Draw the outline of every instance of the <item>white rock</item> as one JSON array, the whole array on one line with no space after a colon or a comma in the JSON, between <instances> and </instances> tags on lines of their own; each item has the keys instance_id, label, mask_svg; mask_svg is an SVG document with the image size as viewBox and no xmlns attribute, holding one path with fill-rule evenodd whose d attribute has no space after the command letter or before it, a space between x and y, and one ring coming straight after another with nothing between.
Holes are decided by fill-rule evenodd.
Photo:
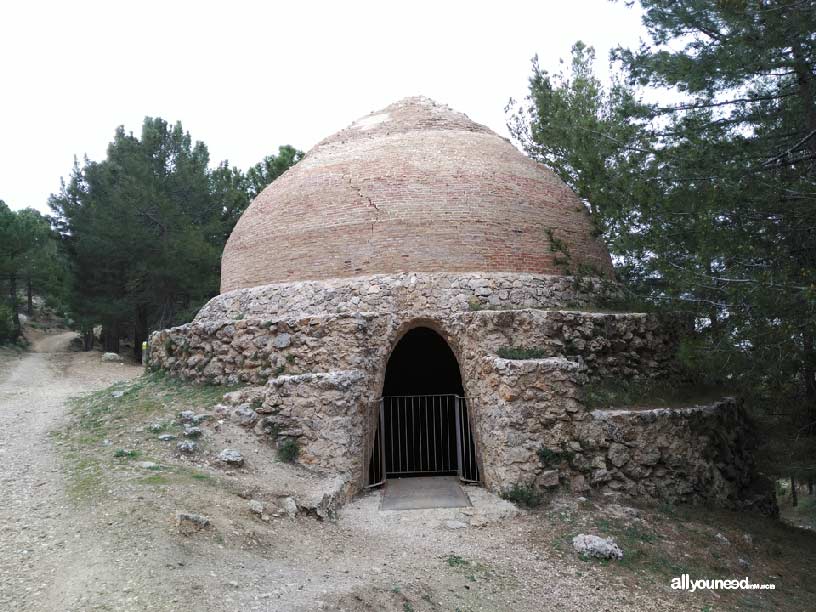
<instances>
[{"instance_id":1,"label":"white rock","mask_svg":"<svg viewBox=\"0 0 816 612\"><path fill-rule=\"evenodd\" d=\"M619 559L623 558L623 552L613 539L609 538L602 538L598 536L587 534L578 534L572 541L574 550L581 555L597 558L608 559Z\"/></svg>"},{"instance_id":2,"label":"white rock","mask_svg":"<svg viewBox=\"0 0 816 612\"><path fill-rule=\"evenodd\" d=\"M244 466L244 457L238 450L232 449L224 449L218 456L219 461L228 465L236 467Z\"/></svg>"},{"instance_id":3,"label":"white rock","mask_svg":"<svg viewBox=\"0 0 816 612\"><path fill-rule=\"evenodd\" d=\"M289 517L293 518L297 515L298 509L297 504L293 497L285 497L282 501L283 508L286 512Z\"/></svg>"},{"instance_id":4,"label":"white rock","mask_svg":"<svg viewBox=\"0 0 816 612\"><path fill-rule=\"evenodd\" d=\"M248 502L248 507L251 512L258 515L263 515L265 510L265 506L260 500L253 499Z\"/></svg>"},{"instance_id":5,"label":"white rock","mask_svg":"<svg viewBox=\"0 0 816 612\"><path fill-rule=\"evenodd\" d=\"M104 362L121 362L122 358L116 353L110 352L105 352L100 359Z\"/></svg>"}]
</instances>

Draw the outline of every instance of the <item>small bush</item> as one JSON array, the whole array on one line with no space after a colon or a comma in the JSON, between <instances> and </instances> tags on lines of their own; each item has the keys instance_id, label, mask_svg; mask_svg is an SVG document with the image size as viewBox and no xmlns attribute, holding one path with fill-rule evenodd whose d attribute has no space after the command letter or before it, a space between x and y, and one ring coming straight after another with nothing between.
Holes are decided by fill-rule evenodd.
<instances>
[{"instance_id":1,"label":"small bush","mask_svg":"<svg viewBox=\"0 0 816 612\"><path fill-rule=\"evenodd\" d=\"M11 308L5 304L0 304L0 343L14 339L15 334L15 330Z\"/></svg>"},{"instance_id":2,"label":"small bush","mask_svg":"<svg viewBox=\"0 0 816 612\"><path fill-rule=\"evenodd\" d=\"M513 487L501 493L502 498L517 504L530 508L536 507L540 505L542 501L542 497L539 491L533 487L528 485L514 485Z\"/></svg>"},{"instance_id":3,"label":"small bush","mask_svg":"<svg viewBox=\"0 0 816 612\"><path fill-rule=\"evenodd\" d=\"M569 461L574 457L574 453L572 451L562 450L554 450L543 446L537 450L537 454L542 465L546 467L556 465L565 460Z\"/></svg>"},{"instance_id":4,"label":"small bush","mask_svg":"<svg viewBox=\"0 0 816 612\"><path fill-rule=\"evenodd\" d=\"M132 450L123 449L119 448L114 453L114 458L127 458L132 459L138 457L138 451Z\"/></svg>"},{"instance_id":5,"label":"small bush","mask_svg":"<svg viewBox=\"0 0 816 612\"><path fill-rule=\"evenodd\" d=\"M482 311L485 307L477 297L473 297L468 300L468 307L469 311Z\"/></svg>"},{"instance_id":6,"label":"small bush","mask_svg":"<svg viewBox=\"0 0 816 612\"><path fill-rule=\"evenodd\" d=\"M292 463L297 459L300 450L297 442L293 439L287 439L280 443L279 442L277 453L280 460L287 463Z\"/></svg>"},{"instance_id":7,"label":"small bush","mask_svg":"<svg viewBox=\"0 0 816 612\"><path fill-rule=\"evenodd\" d=\"M500 358L514 360L537 359L546 357L546 352L543 348L532 347L528 348L522 347L501 347L497 352Z\"/></svg>"}]
</instances>

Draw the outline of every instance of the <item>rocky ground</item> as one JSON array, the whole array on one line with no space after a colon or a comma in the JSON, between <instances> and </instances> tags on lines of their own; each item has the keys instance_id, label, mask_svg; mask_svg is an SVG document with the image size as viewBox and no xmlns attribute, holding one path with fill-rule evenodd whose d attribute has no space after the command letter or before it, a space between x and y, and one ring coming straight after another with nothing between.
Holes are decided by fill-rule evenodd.
<instances>
[{"instance_id":1,"label":"rocky ground","mask_svg":"<svg viewBox=\"0 0 816 612\"><path fill-rule=\"evenodd\" d=\"M756 516L691 508L634 507L622 501L553 496L533 510L518 509L480 489L469 488L473 509L380 512L378 491L360 497L338 511L335 519L317 517L322 491L331 491L332 480L280 461L274 448L260 443L231 416L215 410L225 389L190 386L155 376L141 378L141 367L102 362L99 353L68 352L71 333L54 333L36 339L32 353L0 355L0 610L398 610L647 610L812 609L816 588L810 581L810 569L816 561L816 534ZM753 581L776 583L776 592L680 592L670 589L671 578L685 572L700 578L750 577ZM622 561L583 560L572 549L572 538L580 532L613 537L624 551ZM187 436L178 415L185 410L213 416L198 423L200 435ZM239 451L246 461L240 468L217 460L226 447ZM176 524L179 512L206 517L208 524L200 528L188 521ZM196 442L190 455L177 448L180 441Z\"/></svg>"}]
</instances>

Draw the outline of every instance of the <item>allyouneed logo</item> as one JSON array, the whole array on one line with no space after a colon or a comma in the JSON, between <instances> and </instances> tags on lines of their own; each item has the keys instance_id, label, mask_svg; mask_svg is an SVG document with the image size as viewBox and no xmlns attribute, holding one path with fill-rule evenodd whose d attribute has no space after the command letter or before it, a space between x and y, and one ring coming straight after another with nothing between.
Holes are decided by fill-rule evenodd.
<instances>
[{"instance_id":1,"label":"allyouneed logo","mask_svg":"<svg viewBox=\"0 0 816 612\"><path fill-rule=\"evenodd\" d=\"M693 592L697 590L775 590L775 584L764 584L752 583L748 577L740 579L703 579L691 580L689 574L683 574L682 576L673 578L671 582L671 588L678 590L689 590Z\"/></svg>"}]
</instances>

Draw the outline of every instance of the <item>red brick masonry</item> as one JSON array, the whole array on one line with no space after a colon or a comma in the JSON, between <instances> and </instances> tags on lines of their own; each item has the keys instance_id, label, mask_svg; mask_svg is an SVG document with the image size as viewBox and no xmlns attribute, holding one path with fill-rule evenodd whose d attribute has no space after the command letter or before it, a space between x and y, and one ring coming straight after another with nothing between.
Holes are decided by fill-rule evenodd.
<instances>
[{"instance_id":1,"label":"red brick masonry","mask_svg":"<svg viewBox=\"0 0 816 612\"><path fill-rule=\"evenodd\" d=\"M368 116L318 144L306 157L259 195L239 221L225 249L222 261L222 292L272 283L403 272L526 272L542 274L563 274L571 270L594 276L611 276L611 261L604 247L592 234L591 220L583 204L552 172L521 154L511 143L459 113L424 98L409 98Z\"/></svg>"}]
</instances>

